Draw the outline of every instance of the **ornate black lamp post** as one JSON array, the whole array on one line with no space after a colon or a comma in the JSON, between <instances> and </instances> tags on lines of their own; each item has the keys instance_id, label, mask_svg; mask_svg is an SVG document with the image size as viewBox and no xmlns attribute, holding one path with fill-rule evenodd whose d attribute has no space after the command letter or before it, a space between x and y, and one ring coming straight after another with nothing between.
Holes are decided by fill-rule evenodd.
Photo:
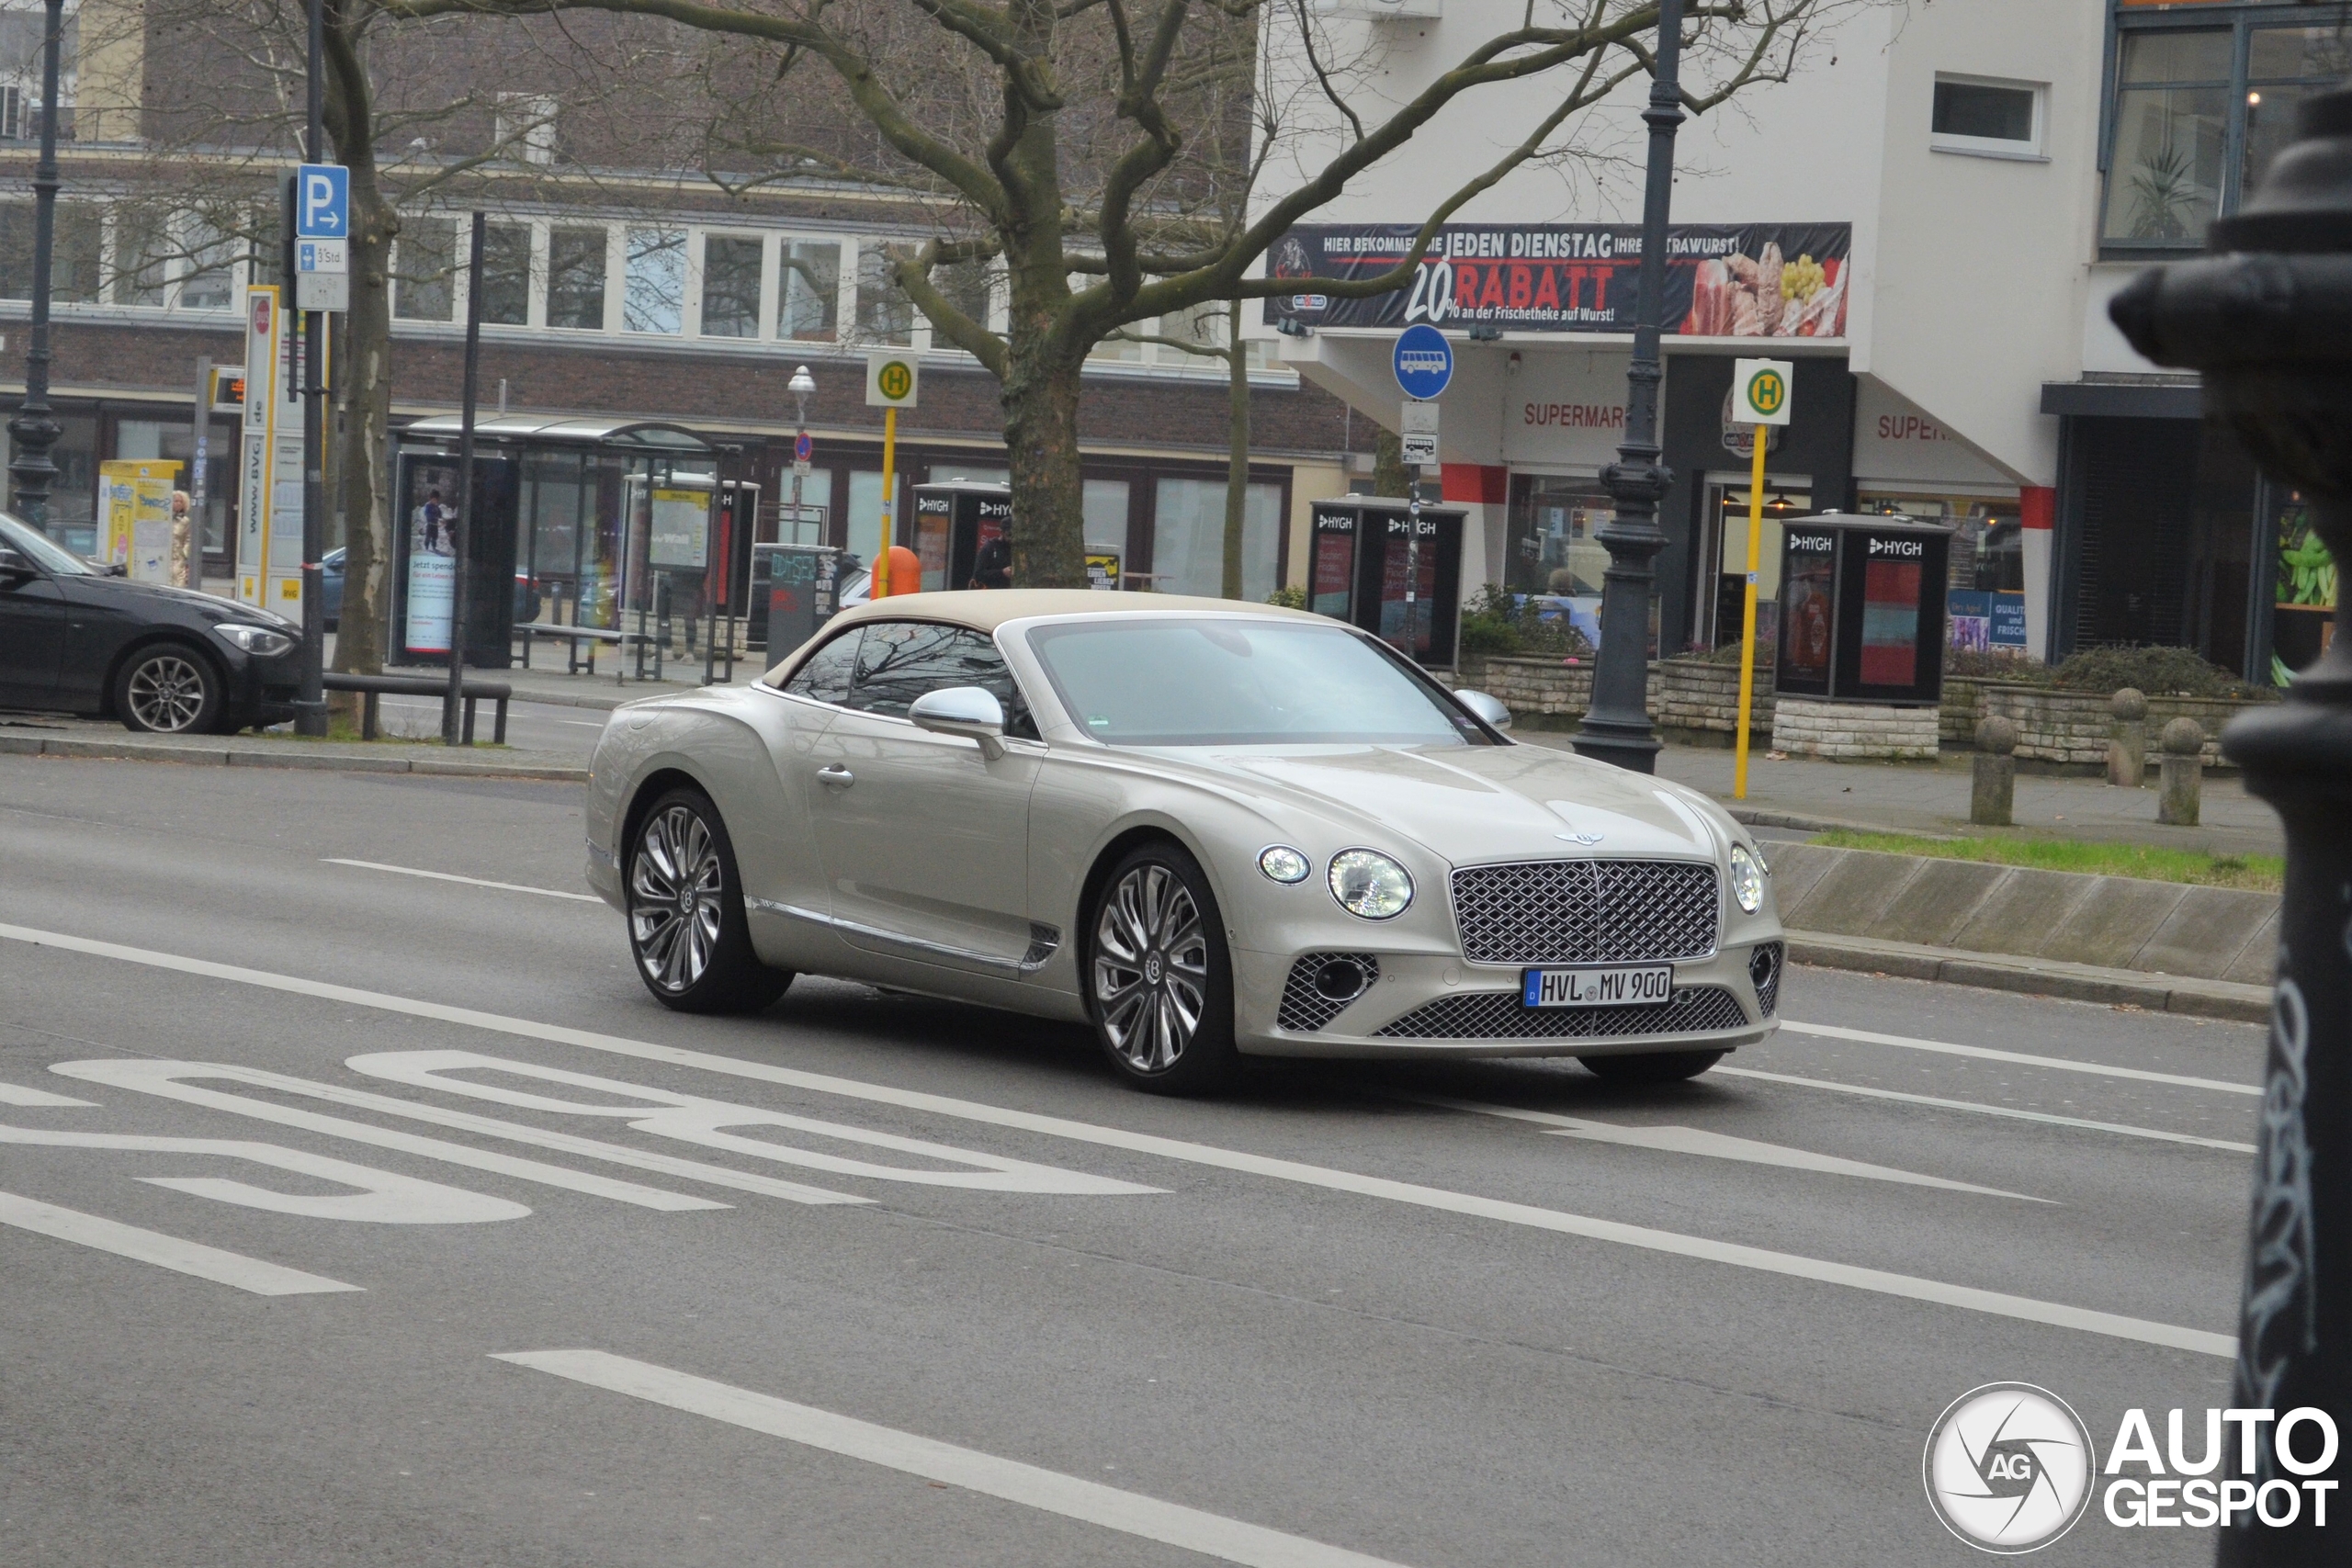
<instances>
[{"instance_id":1,"label":"ornate black lamp post","mask_svg":"<svg viewBox=\"0 0 2352 1568\"><path fill-rule=\"evenodd\" d=\"M2330 650L2293 682L2284 705L2237 719L2223 735L2223 750L2284 819L2288 846L2280 942L2233 1406L2285 1416L2309 1406L2352 1425L2352 641L2340 596ZM2209 411L2226 421L2267 472L2310 496L2316 529L2338 561L2352 559L2352 88L2307 100L2297 130L2242 212L2213 226L2211 258L2150 270L2113 300L2110 315L2143 355L2202 372ZM2248 1519L2222 1533L2219 1557L2223 1564L2342 1563L2346 1520L2340 1508L2318 1529L2307 1491L2295 1523L2278 1528ZM2257 1481L2306 1482L2299 1470L2320 1457L2316 1427L2304 1422L2280 1452L2270 1423L2260 1424ZM2352 1466L2352 1445L2321 1477L2342 1478Z\"/></svg>"},{"instance_id":2,"label":"ornate black lamp post","mask_svg":"<svg viewBox=\"0 0 2352 1568\"><path fill-rule=\"evenodd\" d=\"M51 413L48 399L51 355L50 325L55 201L60 182L56 156L60 40L63 0L47 0L42 70L42 102L40 153L32 183L36 197L36 222L25 398L8 425L12 449L9 469L15 480L16 509L25 521L47 533L50 520L50 491L57 471L50 454L62 432Z\"/></svg>"},{"instance_id":3,"label":"ornate black lamp post","mask_svg":"<svg viewBox=\"0 0 2352 1568\"><path fill-rule=\"evenodd\" d=\"M1619 461L1603 468L1599 479L1615 502L1612 518L1595 534L1611 556L1604 578L1598 655L1590 706L1574 745L1578 753L1639 772L1653 773L1658 746L1646 708L1646 669L1655 558L1667 542L1657 523L1657 508L1671 484L1671 473L1661 465L1657 429L1668 231L1676 131L1685 117L1679 102L1679 59L1684 0L1661 0L1653 85L1643 118L1650 129L1641 258L1625 430Z\"/></svg>"}]
</instances>

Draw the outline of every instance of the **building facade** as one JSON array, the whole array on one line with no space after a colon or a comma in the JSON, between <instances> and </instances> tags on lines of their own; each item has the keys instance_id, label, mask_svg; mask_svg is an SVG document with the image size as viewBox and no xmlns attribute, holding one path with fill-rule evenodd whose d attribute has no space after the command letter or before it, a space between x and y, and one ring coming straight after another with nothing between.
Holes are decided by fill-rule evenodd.
<instances>
[{"instance_id":1,"label":"building facade","mask_svg":"<svg viewBox=\"0 0 2352 1568\"><path fill-rule=\"evenodd\" d=\"M2294 100L2346 74L2345 20L2332 8L2228 0L1974 0L1852 9L1810 42L1789 81L1758 84L1681 130L1674 196L1662 439L1676 482L1661 511L1659 646L1669 650L1736 639L1751 446L1725 417L1732 359L1760 355L1796 362L1793 423L1768 444L1768 517L1830 508L1909 513L1958 525L1952 586L1995 596L1995 624L2042 658L2104 642L2184 645L2251 679L2271 681L2317 654L2334 594L2294 496L2265 484L2227 434L2203 425L2196 380L2140 361L2106 319L2106 301L2144 265L2197 252L2213 218L2234 209L2289 130ZM1275 249L1272 268L1301 281L1255 324L1305 376L1383 423L1398 417L1389 346L1405 323L1430 320L1455 339L1458 372L1441 406L1445 491L1484 519L1483 581L1577 602L1597 594L1605 554L1591 537L1611 504L1595 479L1622 438L1640 207L1642 78L1562 133L1582 160L1521 167L1458 211L1409 290L1370 302L1319 296L1313 280L1393 266L1418 220L1544 112L1542 81L1456 104L1360 186ZM1395 102L1524 14L1508 0L1440 0L1407 16L1332 14L1320 50ZM1777 584L1779 529L1770 525L1760 569L1768 603ZM1274 171L1314 166L1312 137ZM1270 33L1270 73L1295 66ZM1694 88L1714 63L1703 52L1690 62Z\"/></svg>"}]
</instances>

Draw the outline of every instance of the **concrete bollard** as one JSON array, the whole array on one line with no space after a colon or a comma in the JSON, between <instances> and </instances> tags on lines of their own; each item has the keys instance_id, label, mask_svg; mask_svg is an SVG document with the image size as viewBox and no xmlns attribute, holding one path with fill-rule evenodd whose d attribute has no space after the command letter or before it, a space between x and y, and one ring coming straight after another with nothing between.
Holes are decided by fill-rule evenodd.
<instances>
[{"instance_id":1,"label":"concrete bollard","mask_svg":"<svg viewBox=\"0 0 2352 1568\"><path fill-rule=\"evenodd\" d=\"M2185 716L2167 722L2161 734L2160 792L2157 822L2179 826L2196 826L2199 823L2202 762L2200 755L2206 737L2196 720Z\"/></svg>"},{"instance_id":2,"label":"concrete bollard","mask_svg":"<svg viewBox=\"0 0 2352 1568\"><path fill-rule=\"evenodd\" d=\"M2107 759L2108 782L2110 785L2137 788L2144 785L2147 739L2146 730L2147 699L2142 692L2129 687L2116 691L2111 699L2112 722Z\"/></svg>"},{"instance_id":3,"label":"concrete bollard","mask_svg":"<svg viewBox=\"0 0 2352 1568\"><path fill-rule=\"evenodd\" d=\"M1979 825L2008 826L2012 824L2016 777L2015 750L2018 735L2014 721L1996 714L1981 720L1976 730L1977 752L1973 759L1971 822Z\"/></svg>"}]
</instances>

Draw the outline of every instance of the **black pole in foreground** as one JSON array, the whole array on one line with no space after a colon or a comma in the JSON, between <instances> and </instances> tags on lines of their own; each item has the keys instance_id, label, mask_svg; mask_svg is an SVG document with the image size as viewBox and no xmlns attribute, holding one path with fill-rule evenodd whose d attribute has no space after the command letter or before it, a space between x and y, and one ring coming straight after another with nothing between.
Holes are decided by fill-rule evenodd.
<instances>
[{"instance_id":1,"label":"black pole in foreground","mask_svg":"<svg viewBox=\"0 0 2352 1568\"><path fill-rule=\"evenodd\" d=\"M1657 509L1672 480L1661 462L1657 431L1668 231L1677 129L1685 118L1679 100L1679 61L1684 0L1661 0L1652 89L1643 118L1650 129L1635 321L1624 436L1618 461L1601 469L1599 480L1615 502L1611 520L1595 534L1611 556L1604 576L1599 649L1590 706L1574 744L1578 754L1643 773L1654 772L1657 742L1646 708L1646 669L1655 558L1667 542L1657 523Z\"/></svg>"},{"instance_id":2,"label":"black pole in foreground","mask_svg":"<svg viewBox=\"0 0 2352 1568\"><path fill-rule=\"evenodd\" d=\"M324 418L322 365L326 329L323 311L300 311L304 437L301 594L303 637L295 720L298 734L322 738L329 730L323 685L325 632L322 563L325 548ZM309 0L306 152L313 164L328 163L323 129L322 0ZM287 213L288 234L293 234L293 211ZM290 273L287 282L299 289L300 284Z\"/></svg>"},{"instance_id":3,"label":"black pole in foreground","mask_svg":"<svg viewBox=\"0 0 2352 1568\"><path fill-rule=\"evenodd\" d=\"M36 197L36 222L30 318L26 357L26 392L19 410L7 424L13 451L9 469L16 482L16 509L24 521L44 533L48 533L51 491L56 473L51 454L62 433L50 407L51 269L56 197L60 183L56 150L62 0L47 0L42 69L42 100L40 152L32 184Z\"/></svg>"},{"instance_id":4,"label":"black pole in foreground","mask_svg":"<svg viewBox=\"0 0 2352 1568\"><path fill-rule=\"evenodd\" d=\"M443 739L450 747L471 742L461 735L460 713L468 623L470 608L469 552L475 516L475 433L478 396L485 215L479 210L472 215L468 269L468 307L463 374L459 450L458 513L449 544L455 558L449 645L448 689L444 709Z\"/></svg>"},{"instance_id":5,"label":"black pole in foreground","mask_svg":"<svg viewBox=\"0 0 2352 1568\"><path fill-rule=\"evenodd\" d=\"M2236 719L2222 739L2225 754L2244 767L2248 787L2280 812L2288 839L2279 944L2232 1407L2255 1414L2256 1474L2240 1476L2234 1439L2226 1473L2269 1492L2273 1517L2300 1503L2293 1522L2276 1526L2243 1515L2220 1535L2219 1562L2231 1565L2341 1564L2352 1517L2339 1490L2326 1528L2317 1527L2312 1483L2348 1479L2352 1442L2321 1469L2323 1427L2297 1411L2323 1411L2352 1438L2352 638L2340 593L2330 649L2292 683L2283 705ZM2295 140L2281 152L2243 211L2212 226L2210 258L2149 270L2113 300L2109 313L2140 352L2154 362L2200 370L2209 415L2224 419L2267 472L2310 498L2316 529L2337 561L2352 559L2352 90L2339 89L2302 104Z\"/></svg>"}]
</instances>

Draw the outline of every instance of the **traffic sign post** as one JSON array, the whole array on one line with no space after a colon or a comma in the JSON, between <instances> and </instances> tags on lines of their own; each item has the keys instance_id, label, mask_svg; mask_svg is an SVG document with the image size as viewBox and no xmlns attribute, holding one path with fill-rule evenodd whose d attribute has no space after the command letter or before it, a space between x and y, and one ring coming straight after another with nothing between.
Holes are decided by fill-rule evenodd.
<instances>
[{"instance_id":1,"label":"traffic sign post","mask_svg":"<svg viewBox=\"0 0 2352 1568\"><path fill-rule=\"evenodd\" d=\"M895 541L895 442L898 410L917 406L919 384L919 362L910 352L879 351L867 356L866 404L885 409L881 511L882 540L873 568L871 598L885 598L891 593L890 553Z\"/></svg>"},{"instance_id":2,"label":"traffic sign post","mask_svg":"<svg viewBox=\"0 0 2352 1568\"><path fill-rule=\"evenodd\" d=\"M1434 400L1445 391L1453 371L1453 355L1450 344L1439 329L1425 323L1416 323L1400 333L1394 347L1392 364L1398 386L1408 397L1423 401Z\"/></svg>"},{"instance_id":3,"label":"traffic sign post","mask_svg":"<svg viewBox=\"0 0 2352 1568\"><path fill-rule=\"evenodd\" d=\"M1792 402L1793 363L1762 359L1736 360L1732 402L1734 422L1748 424L1754 430L1746 580L1743 599L1743 631L1734 782L1734 799L1746 799L1751 727L1762 513L1768 443L1765 427L1790 423Z\"/></svg>"}]
</instances>

